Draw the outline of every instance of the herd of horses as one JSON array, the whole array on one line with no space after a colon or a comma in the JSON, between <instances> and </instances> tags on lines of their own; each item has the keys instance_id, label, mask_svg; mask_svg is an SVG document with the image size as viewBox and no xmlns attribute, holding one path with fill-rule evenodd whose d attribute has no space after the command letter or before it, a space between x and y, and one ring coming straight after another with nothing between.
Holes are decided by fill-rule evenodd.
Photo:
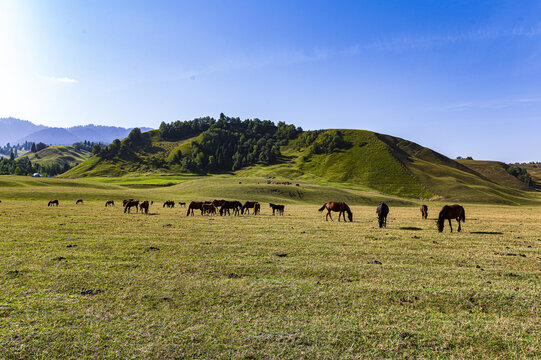
<instances>
[{"instance_id":1,"label":"herd of horses","mask_svg":"<svg viewBox=\"0 0 541 360\"><path fill-rule=\"evenodd\" d=\"M247 201L243 204L239 201L229 201L222 199L223 200L203 201L192 201L188 206L186 216L194 215L194 210L200 210L201 215L215 215L220 214L220 216L230 215L237 216L247 214L257 215L260 214L261 204L255 201ZM448 220L451 233L453 231L451 220L454 219L458 222L458 227L457 231L461 232L461 222L465 222L465 213L464 208L460 205L457 204L453 205L445 205L441 210L436 221L438 231L442 232L444 228L445 220ZM333 221L331 212L339 212L338 221L342 218L346 222L346 213L348 221L353 222L353 214L349 206L344 202L327 202L318 210L321 212L327 209L326 218L327 222L329 218ZM130 213L133 207L138 212L148 214L150 206L154 202L146 200L141 201L133 199L125 199L123 202L124 213ZM376 211L378 218L378 224L380 228L385 228L387 224L387 217L389 213L389 207L385 202L380 202L377 206ZM285 205L269 203L269 207L272 209L273 215L277 214L283 216L284 214ZM422 219L428 219L428 206L423 204L420 208ZM174 208L176 202L169 200L164 202L163 207ZM47 206L59 206L59 200L50 200ZM105 202L105 207L116 205L112 199ZM186 207L186 202L178 202L179 206ZM75 204L83 204L83 199L78 199Z\"/></svg>"},{"instance_id":2,"label":"herd of horses","mask_svg":"<svg viewBox=\"0 0 541 360\"><path fill-rule=\"evenodd\" d=\"M465 222L465 213L464 208L460 205L457 204L453 205L445 205L441 210L436 221L438 231L442 232L444 228L445 220L448 220L451 233L453 230L451 220L454 219L458 222L458 227L457 231L461 232L461 222ZM349 221L353 222L353 214L348 205L344 202L327 202L318 210L321 212L327 209L326 220L327 222L329 217L333 221L331 214L332 211L339 213L338 222L342 216L345 222L347 221L345 216L347 212ZM381 201L377 206L376 211L378 218L378 224L380 228L386 227L387 221L387 217L389 213L389 208L387 204ZM420 208L422 219L428 219L428 206L423 204Z\"/></svg>"}]
</instances>

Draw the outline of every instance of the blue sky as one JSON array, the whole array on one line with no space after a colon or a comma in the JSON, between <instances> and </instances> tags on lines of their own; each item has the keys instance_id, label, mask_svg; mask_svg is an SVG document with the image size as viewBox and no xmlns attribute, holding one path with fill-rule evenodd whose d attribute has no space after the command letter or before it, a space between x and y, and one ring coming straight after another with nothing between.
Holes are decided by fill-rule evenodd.
<instances>
[{"instance_id":1,"label":"blue sky","mask_svg":"<svg viewBox=\"0 0 541 360\"><path fill-rule=\"evenodd\" d=\"M226 115L293 123L306 129L337 128L367 129L408 139L452 157L461 156L504 161L541 161L541 151L538 141L541 131L541 2L517 1L140 1L62 1L0 0L0 117L12 116L51 126L70 126L90 123L107 125L157 127L163 121L188 120L196 117Z\"/></svg>"}]
</instances>

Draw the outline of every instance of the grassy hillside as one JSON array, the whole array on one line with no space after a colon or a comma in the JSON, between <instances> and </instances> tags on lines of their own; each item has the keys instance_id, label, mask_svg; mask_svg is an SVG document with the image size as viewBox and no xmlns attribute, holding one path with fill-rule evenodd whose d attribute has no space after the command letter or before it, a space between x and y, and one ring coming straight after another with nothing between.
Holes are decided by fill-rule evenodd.
<instances>
[{"instance_id":1,"label":"grassy hillside","mask_svg":"<svg viewBox=\"0 0 541 360\"><path fill-rule=\"evenodd\" d=\"M27 157L33 164L36 163L42 165L48 165L57 163L63 166L66 164L73 166L79 164L92 157L92 153L85 150L80 150L70 146L50 146L35 153L30 152L23 155L23 157Z\"/></svg>"},{"instance_id":2,"label":"grassy hillside","mask_svg":"<svg viewBox=\"0 0 541 360\"><path fill-rule=\"evenodd\" d=\"M278 162L270 165L261 163L243 168L228 174L243 177L270 178L274 177L293 181L305 181L313 184L326 185L361 191L374 191L396 197L415 199L445 199L451 201L468 201L504 204L517 204L530 202L532 197L531 192L513 177L506 173L503 164L495 162L456 161L434 151L409 141L387 135L361 130L339 130L343 135L343 139L348 145L328 153L322 152L314 152L313 146L305 145L301 146L298 139L293 139L280 147L281 157ZM62 175L67 178L120 176L189 175L182 172L180 164L173 161L178 151L182 158L189 156L193 148L192 144L197 144L203 139L204 132L198 136L178 141L162 141L158 130L150 133L151 145L129 157L105 159L95 156ZM316 134L315 142L337 130L327 130Z\"/></svg>"}]
</instances>

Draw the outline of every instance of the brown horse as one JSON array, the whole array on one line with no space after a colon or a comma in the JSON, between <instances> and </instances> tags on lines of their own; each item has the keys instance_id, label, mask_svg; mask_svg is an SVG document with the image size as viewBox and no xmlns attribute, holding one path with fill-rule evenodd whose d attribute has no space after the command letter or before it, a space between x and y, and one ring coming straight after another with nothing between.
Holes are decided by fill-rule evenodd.
<instances>
[{"instance_id":1,"label":"brown horse","mask_svg":"<svg viewBox=\"0 0 541 360\"><path fill-rule=\"evenodd\" d=\"M148 214L150 204L148 200L143 200L139 205L139 211L142 213Z\"/></svg>"},{"instance_id":2,"label":"brown horse","mask_svg":"<svg viewBox=\"0 0 541 360\"><path fill-rule=\"evenodd\" d=\"M428 215L428 209L427 205L423 205L425 204L421 205L420 210L422 215L422 219L427 219Z\"/></svg>"},{"instance_id":3,"label":"brown horse","mask_svg":"<svg viewBox=\"0 0 541 360\"><path fill-rule=\"evenodd\" d=\"M254 210L253 215L256 215L260 213L260 205L257 201L254 205Z\"/></svg>"},{"instance_id":4,"label":"brown horse","mask_svg":"<svg viewBox=\"0 0 541 360\"><path fill-rule=\"evenodd\" d=\"M123 207L125 207L128 202L133 201L135 200L132 198L128 199L123 200Z\"/></svg>"},{"instance_id":5,"label":"brown horse","mask_svg":"<svg viewBox=\"0 0 541 360\"><path fill-rule=\"evenodd\" d=\"M59 201L57 200L52 200L48 202L48 207L51 206L56 205L54 206L59 206Z\"/></svg>"},{"instance_id":6,"label":"brown horse","mask_svg":"<svg viewBox=\"0 0 541 360\"><path fill-rule=\"evenodd\" d=\"M179 202L179 204L178 202L179 206L184 207L186 207L186 203L184 202Z\"/></svg>"},{"instance_id":7,"label":"brown horse","mask_svg":"<svg viewBox=\"0 0 541 360\"><path fill-rule=\"evenodd\" d=\"M83 200L82 199L78 199L76 202L76 204L83 204Z\"/></svg>"},{"instance_id":8,"label":"brown horse","mask_svg":"<svg viewBox=\"0 0 541 360\"><path fill-rule=\"evenodd\" d=\"M439 232L442 232L444 228L444 223L446 219L449 221L450 231L452 231L451 219L456 219L458 222L458 232L462 231L461 230L461 221L465 223L465 212L463 207L457 204L453 205L445 205L440 212L437 221L436 221Z\"/></svg>"},{"instance_id":9,"label":"brown horse","mask_svg":"<svg viewBox=\"0 0 541 360\"><path fill-rule=\"evenodd\" d=\"M386 222L387 216L389 212L389 209L388 205L383 202L380 202L377 207L376 213L378 214L378 219L379 227L381 228L385 227L386 229Z\"/></svg>"},{"instance_id":10,"label":"brown horse","mask_svg":"<svg viewBox=\"0 0 541 360\"><path fill-rule=\"evenodd\" d=\"M326 221L328 221L328 217L330 217L332 222L333 220L331 215L331 211L339 212L339 216L338 221L340 221L340 216L343 216L344 220L345 221L346 221L345 214L347 211L349 221L352 222L353 216L353 215L349 207L346 203L342 202L328 202L323 205L319 210L320 212L324 210L325 209L327 209L328 213L326 215Z\"/></svg>"},{"instance_id":11,"label":"brown horse","mask_svg":"<svg viewBox=\"0 0 541 360\"><path fill-rule=\"evenodd\" d=\"M227 201L223 199L221 200L216 200L216 199L212 201L212 205L213 205L217 208L221 207L225 202Z\"/></svg>"},{"instance_id":12,"label":"brown horse","mask_svg":"<svg viewBox=\"0 0 541 360\"><path fill-rule=\"evenodd\" d=\"M131 200L127 202L126 203L124 207L124 213L128 212L129 214L130 212L132 207L134 207L136 208L136 212L137 210L138 212L139 202L138 200Z\"/></svg>"},{"instance_id":13,"label":"brown horse","mask_svg":"<svg viewBox=\"0 0 541 360\"><path fill-rule=\"evenodd\" d=\"M208 214L208 215L212 214L216 214L216 207L212 204L203 204L202 207L202 211L204 214Z\"/></svg>"},{"instance_id":14,"label":"brown horse","mask_svg":"<svg viewBox=\"0 0 541 360\"><path fill-rule=\"evenodd\" d=\"M115 204L113 200L108 200L107 202L106 200L105 207L111 206L114 206Z\"/></svg>"},{"instance_id":15,"label":"brown horse","mask_svg":"<svg viewBox=\"0 0 541 360\"><path fill-rule=\"evenodd\" d=\"M201 215L203 215L203 208L204 202L197 202L193 201L189 204L188 209L186 216L189 216L191 212L192 217L193 215L194 217L194 209L198 209L201 210Z\"/></svg>"}]
</instances>

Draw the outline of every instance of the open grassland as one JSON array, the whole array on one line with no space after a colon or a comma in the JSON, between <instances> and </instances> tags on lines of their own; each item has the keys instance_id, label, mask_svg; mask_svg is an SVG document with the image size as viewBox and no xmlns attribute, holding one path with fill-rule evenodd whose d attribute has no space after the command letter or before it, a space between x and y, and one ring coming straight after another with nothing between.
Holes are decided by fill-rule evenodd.
<instances>
[{"instance_id":1,"label":"open grassland","mask_svg":"<svg viewBox=\"0 0 541 360\"><path fill-rule=\"evenodd\" d=\"M541 206L465 205L467 220L461 233L437 233L433 219L442 204L429 202L429 220L421 220L418 204L405 200L389 199L408 206L392 206L387 229L378 229L374 206L353 206L354 223L327 222L315 205L327 201L328 196L346 196L345 190L301 184L301 191L320 193L322 200L309 205L297 198L270 192L258 193L260 179L242 179L243 185L224 178L225 189L219 197L277 201L288 199L284 217L273 217L266 203L260 216L235 217L203 216L186 217L184 208L164 209L156 202L171 198L178 201L212 197L218 189L205 179L164 187L148 187L67 180L0 177L0 358L161 358L307 359L324 358L541 358L540 276L541 272ZM104 198L120 199L129 194L156 200L148 215L123 213L120 206L104 208ZM378 200L378 194L349 191L361 204ZM48 208L45 199L60 198L60 206ZM84 205L74 205L77 198L85 199Z\"/></svg>"}]
</instances>

